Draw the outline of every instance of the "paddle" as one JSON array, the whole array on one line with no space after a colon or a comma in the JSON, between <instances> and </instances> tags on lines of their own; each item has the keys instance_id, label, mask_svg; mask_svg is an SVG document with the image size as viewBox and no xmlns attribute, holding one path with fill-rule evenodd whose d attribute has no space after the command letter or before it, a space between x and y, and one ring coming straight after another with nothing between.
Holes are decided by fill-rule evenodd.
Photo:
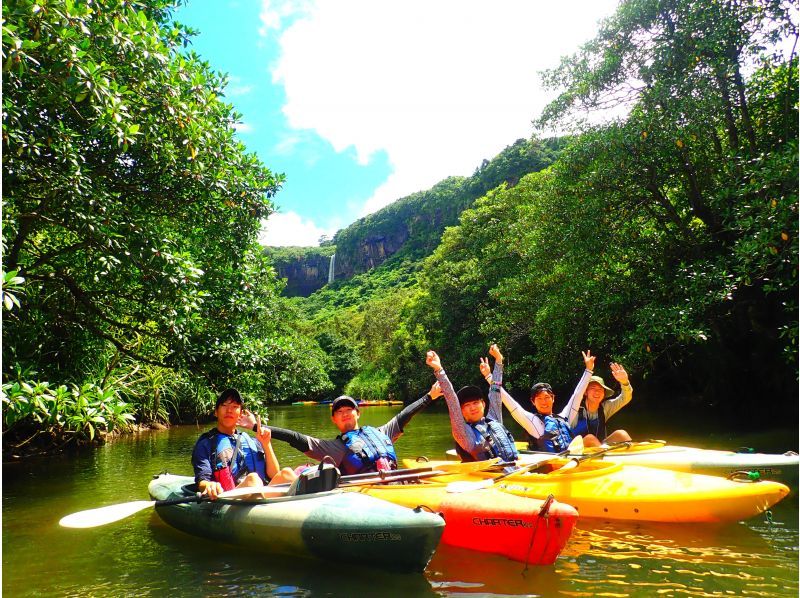
<instances>
[{"instance_id":1,"label":"paddle","mask_svg":"<svg viewBox=\"0 0 800 598\"><path fill-rule=\"evenodd\" d=\"M554 461L558 460L572 452L582 452L584 447L582 436L576 436L570 443L567 449L555 455L549 459L529 464L519 467L512 471L493 478L474 482L470 481L458 481L447 485L447 492L452 493L460 493L490 487L507 477L523 473L537 468ZM571 467L578 466L576 464Z\"/></svg>"},{"instance_id":2,"label":"paddle","mask_svg":"<svg viewBox=\"0 0 800 598\"><path fill-rule=\"evenodd\" d=\"M210 501L208 496L197 493L192 496L153 501L142 500L134 501L81 511L63 517L59 522L59 526L71 528L92 528L116 522L148 508L159 506L165 506ZM373 472L342 477L343 486L351 486L386 483L434 476L443 474L450 470L457 470L457 466L462 464L453 463L436 470L430 467L407 470L401 469L377 473ZM291 484L278 484L272 486L236 488L220 494L218 498L233 498L268 492L278 492L285 493ZM487 463L487 467L497 463L496 459Z\"/></svg>"},{"instance_id":3,"label":"paddle","mask_svg":"<svg viewBox=\"0 0 800 598\"><path fill-rule=\"evenodd\" d=\"M100 526L118 521L148 508L159 506L165 506L197 502L203 502L211 500L207 495L197 493L189 497L150 501L140 500L81 511L63 517L59 522L59 526L71 528L90 528ZM230 490L219 495L219 498L231 498L259 494L265 490L270 491L268 487L243 487Z\"/></svg>"}]
</instances>

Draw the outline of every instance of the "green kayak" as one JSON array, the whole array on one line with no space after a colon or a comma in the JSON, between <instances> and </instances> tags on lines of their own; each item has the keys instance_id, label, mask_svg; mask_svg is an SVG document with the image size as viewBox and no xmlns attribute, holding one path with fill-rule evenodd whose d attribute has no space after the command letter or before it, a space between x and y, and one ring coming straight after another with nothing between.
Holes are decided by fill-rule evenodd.
<instances>
[{"instance_id":1,"label":"green kayak","mask_svg":"<svg viewBox=\"0 0 800 598\"><path fill-rule=\"evenodd\" d=\"M183 532L221 542L249 547L265 552L370 565L397 571L423 571L435 551L444 529L444 520L437 514L409 509L363 494L335 490L329 492L255 500L219 499L212 502L198 502L156 507L157 513L166 523ZM156 500L162 500L190 497L194 494L194 478L161 473L148 486L149 495Z\"/></svg>"}]
</instances>

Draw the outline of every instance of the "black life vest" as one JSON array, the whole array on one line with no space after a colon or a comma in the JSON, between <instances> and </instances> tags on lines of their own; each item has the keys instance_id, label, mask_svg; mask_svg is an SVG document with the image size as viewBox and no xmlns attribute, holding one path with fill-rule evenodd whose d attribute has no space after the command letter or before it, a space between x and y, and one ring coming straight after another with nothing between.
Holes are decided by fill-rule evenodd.
<instances>
[{"instance_id":1,"label":"black life vest","mask_svg":"<svg viewBox=\"0 0 800 598\"><path fill-rule=\"evenodd\" d=\"M552 452L561 452L565 450L573 438L572 432L566 419L555 414L543 415L535 411L533 415L539 418L543 422L545 430L543 435L537 439L528 434L528 448L532 450Z\"/></svg>"},{"instance_id":2,"label":"black life vest","mask_svg":"<svg viewBox=\"0 0 800 598\"><path fill-rule=\"evenodd\" d=\"M397 458L392 441L387 435L378 429L371 426L365 426L338 436L345 445L348 451L341 464L342 471L347 475L376 471L380 469L397 469Z\"/></svg>"},{"instance_id":3,"label":"black life vest","mask_svg":"<svg viewBox=\"0 0 800 598\"><path fill-rule=\"evenodd\" d=\"M573 436L592 434L599 439L602 440L607 436L606 429L605 413L601 403L598 409L598 418L593 420L588 419L588 412L585 406L581 406L578 411L578 418L576 424L572 429Z\"/></svg>"},{"instance_id":4,"label":"black life vest","mask_svg":"<svg viewBox=\"0 0 800 598\"><path fill-rule=\"evenodd\" d=\"M462 461L466 462L487 460L496 457L504 461L514 461L519 457L511 434L501 423L485 417L475 423L468 424L474 435L476 440L481 447L474 455L468 452L456 442L455 446L456 450Z\"/></svg>"}]
</instances>

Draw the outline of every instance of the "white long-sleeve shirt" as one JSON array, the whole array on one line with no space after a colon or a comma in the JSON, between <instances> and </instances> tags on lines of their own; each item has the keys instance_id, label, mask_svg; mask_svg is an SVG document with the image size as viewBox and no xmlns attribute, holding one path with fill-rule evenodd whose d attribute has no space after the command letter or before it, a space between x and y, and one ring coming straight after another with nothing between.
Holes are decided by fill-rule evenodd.
<instances>
[{"instance_id":1,"label":"white long-sleeve shirt","mask_svg":"<svg viewBox=\"0 0 800 598\"><path fill-rule=\"evenodd\" d=\"M502 386L500 392L502 402L516 421L534 438L540 438L545 432L543 419L531 412L525 410L520 405ZM592 371L585 369L573 393L568 402L558 415L568 421L571 428L577 423L578 412L582 398L590 381ZM500 371L500 380L495 380L496 384L502 381L502 365Z\"/></svg>"}]
</instances>

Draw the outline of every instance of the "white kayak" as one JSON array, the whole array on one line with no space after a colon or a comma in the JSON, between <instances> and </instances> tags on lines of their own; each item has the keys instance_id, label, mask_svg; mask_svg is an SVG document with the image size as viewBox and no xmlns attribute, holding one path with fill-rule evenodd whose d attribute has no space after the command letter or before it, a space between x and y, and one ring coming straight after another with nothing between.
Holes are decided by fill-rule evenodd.
<instances>
[{"instance_id":1,"label":"white kayak","mask_svg":"<svg viewBox=\"0 0 800 598\"><path fill-rule=\"evenodd\" d=\"M797 453L790 451L783 454L774 454L706 449L668 444L663 441L647 441L617 444L612 450L599 457L604 460L618 463L693 473L724 476L743 476L750 472L757 472L764 479L797 483L800 460ZM519 457L526 462L536 461L552 457L551 453L524 451ZM525 443L518 442L517 447L524 450ZM592 449L586 449L584 453L591 453ZM604 445L600 449L610 448Z\"/></svg>"}]
</instances>

